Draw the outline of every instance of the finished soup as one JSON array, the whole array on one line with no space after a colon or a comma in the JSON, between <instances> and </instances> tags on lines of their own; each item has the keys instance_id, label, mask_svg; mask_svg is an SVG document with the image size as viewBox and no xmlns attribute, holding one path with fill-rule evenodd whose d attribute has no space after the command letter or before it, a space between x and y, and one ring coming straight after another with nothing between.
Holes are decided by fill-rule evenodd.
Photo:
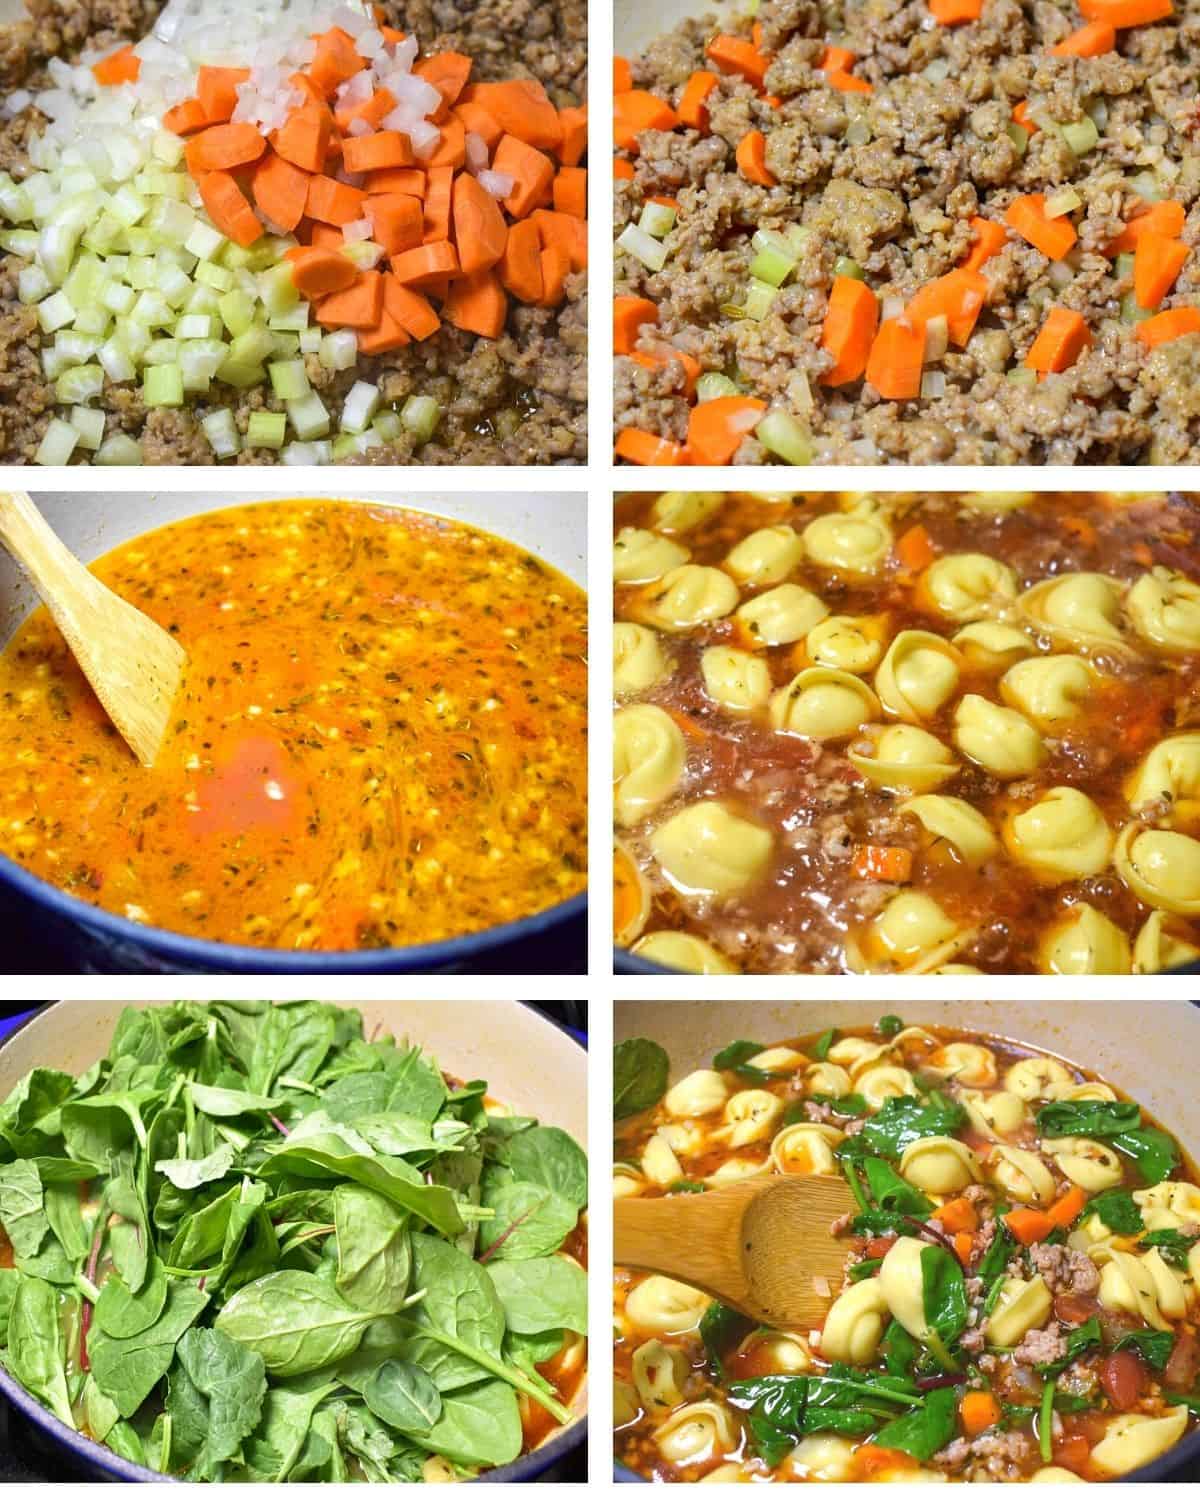
<instances>
[{"instance_id":1,"label":"finished soup","mask_svg":"<svg viewBox=\"0 0 1200 1500\"><path fill-rule=\"evenodd\" d=\"M190 657L171 728L153 769L141 769L108 720L46 611L32 615L0 660L0 850L46 881L132 920L204 938L284 949L344 950L401 946L450 938L527 916L576 895L586 884L586 596L566 578L506 540L435 516L330 500L293 500L213 511L135 539L95 564L96 575L178 638Z\"/></svg>"},{"instance_id":2,"label":"finished soup","mask_svg":"<svg viewBox=\"0 0 1200 1500\"><path fill-rule=\"evenodd\" d=\"M1200 956L1200 499L1177 494L780 495L676 492L621 497L616 507L614 669L615 693L616 942L648 960L691 972L1152 973Z\"/></svg>"},{"instance_id":3,"label":"finished soup","mask_svg":"<svg viewBox=\"0 0 1200 1500\"><path fill-rule=\"evenodd\" d=\"M909 1026L887 1015L872 1029L836 1030L771 1046L739 1040L666 1090L667 1056L645 1039L621 1043L614 1060L618 1120L613 1191L618 1196L711 1191L738 1179L766 1173L845 1174L858 1208L830 1226L846 1245L845 1273L820 1327L784 1331L756 1326L699 1291L661 1276L616 1269L616 1452L623 1463L659 1482L1107 1481L1129 1475L1178 1444L1200 1414L1200 1183L1174 1137L1098 1076L1022 1043L950 1028Z\"/></svg>"}]
</instances>

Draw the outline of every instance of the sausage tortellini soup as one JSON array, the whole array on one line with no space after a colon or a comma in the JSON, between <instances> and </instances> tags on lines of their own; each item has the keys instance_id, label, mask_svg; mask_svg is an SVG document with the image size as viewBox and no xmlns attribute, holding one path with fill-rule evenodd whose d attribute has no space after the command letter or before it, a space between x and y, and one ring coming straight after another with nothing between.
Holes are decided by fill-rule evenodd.
<instances>
[{"instance_id":1,"label":"sausage tortellini soup","mask_svg":"<svg viewBox=\"0 0 1200 1500\"><path fill-rule=\"evenodd\" d=\"M1200 1419L1200 1181L1173 1135L1096 1074L1015 1042L948 1028L911 1026L885 1015L872 1030L836 1030L776 1045L737 1040L669 1088L666 1054L646 1039L623 1042L616 1053L617 1134L614 1196L709 1192L760 1173L844 1174L857 1206L830 1225L846 1251L841 1278L813 1281L827 1308L820 1326L784 1329L759 1326L687 1284L618 1267L615 1277L615 1442L618 1459L648 1479L672 1482L1111 1481L1133 1476L1178 1444Z\"/></svg>"},{"instance_id":2,"label":"sausage tortellini soup","mask_svg":"<svg viewBox=\"0 0 1200 1500\"><path fill-rule=\"evenodd\" d=\"M1200 958L1200 497L1126 494L783 495L675 492L621 497L616 504L614 674L615 937L618 945L649 961L688 972L1153 973Z\"/></svg>"}]
</instances>

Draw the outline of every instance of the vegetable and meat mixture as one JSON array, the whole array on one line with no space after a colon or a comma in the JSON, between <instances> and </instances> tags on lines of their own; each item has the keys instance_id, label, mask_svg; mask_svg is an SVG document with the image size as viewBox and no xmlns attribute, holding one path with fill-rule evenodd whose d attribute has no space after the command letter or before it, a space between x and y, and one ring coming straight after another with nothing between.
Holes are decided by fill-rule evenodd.
<instances>
[{"instance_id":1,"label":"vegetable and meat mixture","mask_svg":"<svg viewBox=\"0 0 1200 1500\"><path fill-rule=\"evenodd\" d=\"M858 1208L830 1227L846 1241L845 1274L819 1329L760 1328L697 1290L661 1276L616 1269L616 1448L621 1460L655 1481L753 1482L1102 1481L1126 1477L1173 1447L1200 1417L1200 1183L1173 1137L1097 1075L1022 1044L950 1028L909 1026L887 1015L872 1030L837 1030L773 1046L737 1040L664 1093L669 1062L659 1046L642 1038L618 1045L614 1065L618 1104L615 1196L702 1192L761 1173L845 1174Z\"/></svg>"},{"instance_id":2,"label":"vegetable and meat mixture","mask_svg":"<svg viewBox=\"0 0 1200 1500\"><path fill-rule=\"evenodd\" d=\"M693 972L1153 973L1200 957L1200 500L1179 494L783 495L674 492L621 497L616 507L614 806L617 829L615 939L644 959Z\"/></svg>"},{"instance_id":3,"label":"vegetable and meat mixture","mask_svg":"<svg viewBox=\"0 0 1200 1500\"><path fill-rule=\"evenodd\" d=\"M1200 264L1195 255L1200 167L1196 144L1200 34L1192 5L1153 0L764 0L755 20L698 15L657 40L637 59L616 61L616 455L629 463L1190 463L1200 461Z\"/></svg>"},{"instance_id":4,"label":"vegetable and meat mixture","mask_svg":"<svg viewBox=\"0 0 1200 1500\"><path fill-rule=\"evenodd\" d=\"M586 1374L586 1156L571 1137L488 1097L485 1084L447 1077L418 1044L365 1034L360 1013L325 1003L252 1001L126 1009L105 1056L77 1079L51 1066L34 1068L0 1106L0 1310L0 1362L64 1424L129 1461L190 1482L453 1482L512 1461L570 1420Z\"/></svg>"},{"instance_id":5,"label":"vegetable and meat mixture","mask_svg":"<svg viewBox=\"0 0 1200 1500\"><path fill-rule=\"evenodd\" d=\"M323 0L267 0L248 8L222 0L94 5L77 0L27 0L33 20L0 29L0 85L7 86L0 149L0 329L9 373L0 452L5 463L533 463L578 462L584 457L586 198L583 20L569 5L531 6L519 36L504 0L437 9Z\"/></svg>"},{"instance_id":6,"label":"vegetable and meat mixture","mask_svg":"<svg viewBox=\"0 0 1200 1500\"><path fill-rule=\"evenodd\" d=\"M586 596L534 556L489 534L438 517L347 502L296 500L214 511L137 538L95 564L96 575L179 639L189 659L164 743L153 769L140 768L112 726L46 611L33 614L0 658L0 851L70 894L137 921L204 938L285 949L354 949L403 946L454 937L535 913L583 891L586 881Z\"/></svg>"}]
</instances>

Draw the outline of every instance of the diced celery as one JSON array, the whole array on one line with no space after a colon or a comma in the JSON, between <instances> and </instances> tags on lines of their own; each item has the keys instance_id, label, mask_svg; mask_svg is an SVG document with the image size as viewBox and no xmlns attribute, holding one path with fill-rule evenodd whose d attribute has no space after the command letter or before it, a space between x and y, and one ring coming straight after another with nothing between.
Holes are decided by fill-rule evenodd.
<instances>
[{"instance_id":1,"label":"diced celery","mask_svg":"<svg viewBox=\"0 0 1200 1500\"><path fill-rule=\"evenodd\" d=\"M178 362L179 352L179 343L172 337L162 337L152 341L144 352L143 363L150 365L158 365L169 364Z\"/></svg>"},{"instance_id":2,"label":"diced celery","mask_svg":"<svg viewBox=\"0 0 1200 1500\"><path fill-rule=\"evenodd\" d=\"M76 406L71 412L70 425L74 427L79 436L79 446L90 451L97 451L102 444L106 422L106 415L102 412L88 407Z\"/></svg>"},{"instance_id":3,"label":"diced celery","mask_svg":"<svg viewBox=\"0 0 1200 1500\"><path fill-rule=\"evenodd\" d=\"M405 429L398 413L390 409L378 412L372 424L372 430L378 434L383 441L388 443L396 441Z\"/></svg>"},{"instance_id":4,"label":"diced celery","mask_svg":"<svg viewBox=\"0 0 1200 1500\"><path fill-rule=\"evenodd\" d=\"M10 223L19 223L28 222L33 216L32 210L33 206L29 194L23 186L14 182L11 176L6 172L0 175L0 212Z\"/></svg>"},{"instance_id":5,"label":"diced celery","mask_svg":"<svg viewBox=\"0 0 1200 1500\"><path fill-rule=\"evenodd\" d=\"M33 259L38 255L40 235L35 230L10 230L0 232L0 247L16 255L26 259Z\"/></svg>"},{"instance_id":6,"label":"diced celery","mask_svg":"<svg viewBox=\"0 0 1200 1500\"><path fill-rule=\"evenodd\" d=\"M299 336L294 333L271 330L273 342L273 352L276 360L286 361L297 360L300 354Z\"/></svg>"},{"instance_id":7,"label":"diced celery","mask_svg":"<svg viewBox=\"0 0 1200 1500\"><path fill-rule=\"evenodd\" d=\"M200 285L194 285L192 291L182 309L185 314L201 314L220 317L220 297L212 288Z\"/></svg>"},{"instance_id":8,"label":"diced celery","mask_svg":"<svg viewBox=\"0 0 1200 1500\"><path fill-rule=\"evenodd\" d=\"M359 380L350 390L345 399L341 423L342 431L357 434L366 430L378 410L381 399L379 387Z\"/></svg>"},{"instance_id":9,"label":"diced celery","mask_svg":"<svg viewBox=\"0 0 1200 1500\"><path fill-rule=\"evenodd\" d=\"M311 390L300 398L286 401L288 417L300 441L308 441L325 436L331 429L331 418L319 395Z\"/></svg>"},{"instance_id":10,"label":"diced celery","mask_svg":"<svg viewBox=\"0 0 1200 1500\"><path fill-rule=\"evenodd\" d=\"M1076 156L1083 156L1092 150L1099 142L1100 137L1096 122L1090 116L1086 115L1080 120L1062 125L1062 135L1067 144Z\"/></svg>"},{"instance_id":11,"label":"diced celery","mask_svg":"<svg viewBox=\"0 0 1200 1500\"><path fill-rule=\"evenodd\" d=\"M125 319L116 329L115 338L134 360L139 360L154 339L151 331L143 325Z\"/></svg>"},{"instance_id":12,"label":"diced celery","mask_svg":"<svg viewBox=\"0 0 1200 1500\"><path fill-rule=\"evenodd\" d=\"M1006 372L1006 380L1015 385L1031 387L1037 385L1037 372L1030 368L1020 367Z\"/></svg>"},{"instance_id":13,"label":"diced celery","mask_svg":"<svg viewBox=\"0 0 1200 1500\"><path fill-rule=\"evenodd\" d=\"M149 205L148 200L134 190L131 185L126 184L112 194L109 203L109 209L118 220L129 229L139 224L147 213Z\"/></svg>"},{"instance_id":14,"label":"diced celery","mask_svg":"<svg viewBox=\"0 0 1200 1500\"><path fill-rule=\"evenodd\" d=\"M118 383L131 381L136 378L137 368L131 356L116 339L112 338L98 351L97 358L111 381Z\"/></svg>"},{"instance_id":15,"label":"diced celery","mask_svg":"<svg viewBox=\"0 0 1200 1500\"><path fill-rule=\"evenodd\" d=\"M94 337L104 337L108 332L112 320L106 309L101 306L92 306L85 309L77 315L74 326L77 331Z\"/></svg>"},{"instance_id":16,"label":"diced celery","mask_svg":"<svg viewBox=\"0 0 1200 1500\"><path fill-rule=\"evenodd\" d=\"M335 463L341 463L359 453L358 436L354 434L343 432L333 439L332 457Z\"/></svg>"},{"instance_id":17,"label":"diced celery","mask_svg":"<svg viewBox=\"0 0 1200 1500\"><path fill-rule=\"evenodd\" d=\"M269 325L272 330L297 333L309 328L309 307L307 303L302 302L287 311L270 316Z\"/></svg>"},{"instance_id":18,"label":"diced celery","mask_svg":"<svg viewBox=\"0 0 1200 1500\"><path fill-rule=\"evenodd\" d=\"M54 283L61 286L70 273L82 232L82 227L68 224L50 224L45 227L39 237L37 253L39 261Z\"/></svg>"},{"instance_id":19,"label":"diced celery","mask_svg":"<svg viewBox=\"0 0 1200 1500\"><path fill-rule=\"evenodd\" d=\"M241 449L241 441L232 412L225 407L209 414L202 419L201 425L217 458L229 458L237 455Z\"/></svg>"},{"instance_id":20,"label":"diced celery","mask_svg":"<svg viewBox=\"0 0 1200 1500\"><path fill-rule=\"evenodd\" d=\"M302 301L293 279L291 262L284 262L261 273L257 279L258 295L266 308L270 318L274 319L294 309Z\"/></svg>"},{"instance_id":21,"label":"diced celery","mask_svg":"<svg viewBox=\"0 0 1200 1500\"><path fill-rule=\"evenodd\" d=\"M1083 201L1078 192L1073 187L1067 186L1046 197L1044 207L1045 218L1053 218L1062 216L1080 207Z\"/></svg>"},{"instance_id":22,"label":"diced celery","mask_svg":"<svg viewBox=\"0 0 1200 1500\"><path fill-rule=\"evenodd\" d=\"M236 337L245 333L254 326L256 306L254 300L245 293L238 290L230 290L219 299L219 309L221 317L230 334Z\"/></svg>"},{"instance_id":23,"label":"diced celery","mask_svg":"<svg viewBox=\"0 0 1200 1500\"><path fill-rule=\"evenodd\" d=\"M239 389L248 389L263 384L266 379L266 370L262 363L249 363L239 362L228 356L218 372L218 379Z\"/></svg>"},{"instance_id":24,"label":"diced celery","mask_svg":"<svg viewBox=\"0 0 1200 1500\"><path fill-rule=\"evenodd\" d=\"M227 355L227 347L220 339L200 339L182 344L179 361L183 374L185 391L194 392L207 391L210 383L222 366Z\"/></svg>"},{"instance_id":25,"label":"diced celery","mask_svg":"<svg viewBox=\"0 0 1200 1500\"><path fill-rule=\"evenodd\" d=\"M374 241L367 239L344 245L340 252L355 263L361 270L372 270L384 256L383 247Z\"/></svg>"},{"instance_id":26,"label":"diced celery","mask_svg":"<svg viewBox=\"0 0 1200 1500\"><path fill-rule=\"evenodd\" d=\"M441 415L441 408L434 398L422 395L413 395L408 397L400 411L400 419L403 426L421 443L427 442L433 435Z\"/></svg>"},{"instance_id":27,"label":"diced celery","mask_svg":"<svg viewBox=\"0 0 1200 1500\"><path fill-rule=\"evenodd\" d=\"M158 237L143 227L134 227L126 229L126 236L131 254L153 257L159 247Z\"/></svg>"},{"instance_id":28,"label":"diced celery","mask_svg":"<svg viewBox=\"0 0 1200 1500\"><path fill-rule=\"evenodd\" d=\"M68 463L79 441L79 434L74 427L58 418L53 418L50 422L35 456L35 463L46 466L64 465Z\"/></svg>"},{"instance_id":29,"label":"diced celery","mask_svg":"<svg viewBox=\"0 0 1200 1500\"><path fill-rule=\"evenodd\" d=\"M184 157L185 144L178 136L164 128L157 131L152 140L151 147L154 158L168 167L176 166Z\"/></svg>"},{"instance_id":30,"label":"diced celery","mask_svg":"<svg viewBox=\"0 0 1200 1500\"><path fill-rule=\"evenodd\" d=\"M193 210L187 205L170 198L159 198L146 220L146 227L171 243L182 246L186 241L196 220Z\"/></svg>"},{"instance_id":31,"label":"diced celery","mask_svg":"<svg viewBox=\"0 0 1200 1500\"><path fill-rule=\"evenodd\" d=\"M66 295L60 291L42 301L38 306L37 313L39 324L45 334L50 334L72 323L76 315L76 310Z\"/></svg>"},{"instance_id":32,"label":"diced celery","mask_svg":"<svg viewBox=\"0 0 1200 1500\"><path fill-rule=\"evenodd\" d=\"M164 268L160 266L157 271L157 283L160 294L173 309L181 307L191 292L192 282L189 276L178 267L169 266Z\"/></svg>"},{"instance_id":33,"label":"diced celery","mask_svg":"<svg viewBox=\"0 0 1200 1500\"><path fill-rule=\"evenodd\" d=\"M66 405L84 404L98 397L103 390L104 372L99 365L84 365L68 369L59 376L56 385L56 398L59 403Z\"/></svg>"},{"instance_id":34,"label":"diced celery","mask_svg":"<svg viewBox=\"0 0 1200 1500\"><path fill-rule=\"evenodd\" d=\"M657 239L663 239L674 226L677 217L675 209L665 204L649 201L644 206L638 222L639 228Z\"/></svg>"},{"instance_id":35,"label":"diced celery","mask_svg":"<svg viewBox=\"0 0 1200 1500\"><path fill-rule=\"evenodd\" d=\"M1025 155L1031 133L1019 123L1010 121L1005 128L1008 136L1012 142L1019 158Z\"/></svg>"},{"instance_id":36,"label":"diced celery","mask_svg":"<svg viewBox=\"0 0 1200 1500\"><path fill-rule=\"evenodd\" d=\"M728 376L718 372L707 372L699 377L696 389L697 401L701 403L722 397L741 394L738 387Z\"/></svg>"},{"instance_id":37,"label":"diced celery","mask_svg":"<svg viewBox=\"0 0 1200 1500\"><path fill-rule=\"evenodd\" d=\"M751 277L747 290L744 306L744 314L755 321L762 321L766 316L777 293L776 287L767 282Z\"/></svg>"},{"instance_id":38,"label":"diced celery","mask_svg":"<svg viewBox=\"0 0 1200 1500\"><path fill-rule=\"evenodd\" d=\"M755 436L765 448L791 465L805 466L811 463L813 452L810 433L807 428L789 413L779 410L773 410L766 413L755 428Z\"/></svg>"},{"instance_id":39,"label":"diced celery","mask_svg":"<svg viewBox=\"0 0 1200 1500\"><path fill-rule=\"evenodd\" d=\"M31 264L22 268L18 276L18 295L21 302L26 305L36 304L52 292L52 284L41 267L35 264Z\"/></svg>"},{"instance_id":40,"label":"diced celery","mask_svg":"<svg viewBox=\"0 0 1200 1500\"><path fill-rule=\"evenodd\" d=\"M304 354L319 354L325 335L319 326L312 326L304 329L299 336L300 352Z\"/></svg>"},{"instance_id":41,"label":"diced celery","mask_svg":"<svg viewBox=\"0 0 1200 1500\"><path fill-rule=\"evenodd\" d=\"M1115 273L1118 278L1123 278L1133 276L1135 257L1132 252L1124 252L1117 255L1115 263Z\"/></svg>"},{"instance_id":42,"label":"diced celery","mask_svg":"<svg viewBox=\"0 0 1200 1500\"><path fill-rule=\"evenodd\" d=\"M175 329L175 336L182 340L207 340L218 336L220 329L214 326L213 316L205 314L186 314L178 320Z\"/></svg>"},{"instance_id":43,"label":"diced celery","mask_svg":"<svg viewBox=\"0 0 1200 1500\"><path fill-rule=\"evenodd\" d=\"M110 282L103 292L101 300L106 310L117 316L123 316L129 313L137 299L137 294L133 287L120 282Z\"/></svg>"},{"instance_id":44,"label":"diced celery","mask_svg":"<svg viewBox=\"0 0 1200 1500\"><path fill-rule=\"evenodd\" d=\"M217 291L223 293L230 291L234 286L235 282L233 274L228 270L210 261L202 261L195 273L195 278L197 282L213 288Z\"/></svg>"},{"instance_id":45,"label":"diced celery","mask_svg":"<svg viewBox=\"0 0 1200 1500\"><path fill-rule=\"evenodd\" d=\"M281 451L280 460L284 465L318 466L332 463L332 444L328 442L294 442Z\"/></svg>"},{"instance_id":46,"label":"diced celery","mask_svg":"<svg viewBox=\"0 0 1200 1500\"><path fill-rule=\"evenodd\" d=\"M635 258L648 269L656 272L662 270L666 263L667 253L665 246L634 224L628 224L617 239L616 244L619 249Z\"/></svg>"},{"instance_id":47,"label":"diced celery","mask_svg":"<svg viewBox=\"0 0 1200 1500\"><path fill-rule=\"evenodd\" d=\"M250 414L246 439L246 446L281 449L286 438L287 418L283 413L256 411Z\"/></svg>"},{"instance_id":48,"label":"diced celery","mask_svg":"<svg viewBox=\"0 0 1200 1500\"><path fill-rule=\"evenodd\" d=\"M225 237L213 227L201 220L196 219L185 242L185 248L201 261L210 261L215 259L222 251L226 243Z\"/></svg>"},{"instance_id":49,"label":"diced celery","mask_svg":"<svg viewBox=\"0 0 1200 1500\"><path fill-rule=\"evenodd\" d=\"M144 372L143 401L147 407L181 407L184 403L184 391L182 371L178 364L165 364L147 367Z\"/></svg>"},{"instance_id":50,"label":"diced celery","mask_svg":"<svg viewBox=\"0 0 1200 1500\"><path fill-rule=\"evenodd\" d=\"M105 278L99 262L94 256L81 255L62 285L63 290L77 309L85 309L89 303L102 299Z\"/></svg>"},{"instance_id":51,"label":"diced celery","mask_svg":"<svg viewBox=\"0 0 1200 1500\"><path fill-rule=\"evenodd\" d=\"M783 237L787 245L798 259L812 239L815 231L802 225L794 224L788 226L783 233Z\"/></svg>"},{"instance_id":52,"label":"diced celery","mask_svg":"<svg viewBox=\"0 0 1200 1500\"><path fill-rule=\"evenodd\" d=\"M335 371L344 371L353 367L357 361L358 355L357 335L351 330L339 330L324 336L319 353L319 361L324 368Z\"/></svg>"},{"instance_id":53,"label":"diced celery","mask_svg":"<svg viewBox=\"0 0 1200 1500\"><path fill-rule=\"evenodd\" d=\"M173 309L156 290L146 290L140 295L130 313L130 320L149 328L165 326L171 323L174 317Z\"/></svg>"},{"instance_id":54,"label":"diced celery","mask_svg":"<svg viewBox=\"0 0 1200 1500\"><path fill-rule=\"evenodd\" d=\"M116 433L105 440L92 462L98 465L110 466L129 465L141 465L144 461L143 451L140 443L123 433Z\"/></svg>"},{"instance_id":55,"label":"diced celery","mask_svg":"<svg viewBox=\"0 0 1200 1500\"><path fill-rule=\"evenodd\" d=\"M1120 302L1121 322L1128 324L1135 324L1144 321L1152 316L1152 311L1144 308L1138 304L1135 294L1131 291L1122 296Z\"/></svg>"},{"instance_id":56,"label":"diced celery","mask_svg":"<svg viewBox=\"0 0 1200 1500\"><path fill-rule=\"evenodd\" d=\"M83 245L99 254L106 254L124 242L125 228L112 214L105 211L96 221L85 227L82 239Z\"/></svg>"},{"instance_id":57,"label":"diced celery","mask_svg":"<svg viewBox=\"0 0 1200 1500\"><path fill-rule=\"evenodd\" d=\"M156 264L152 257L137 255L130 255L126 278L130 286L139 291L145 291L155 287Z\"/></svg>"},{"instance_id":58,"label":"diced celery","mask_svg":"<svg viewBox=\"0 0 1200 1500\"><path fill-rule=\"evenodd\" d=\"M865 280L865 274L861 265L854 259L844 256L840 256L834 261L834 275L860 280Z\"/></svg>"}]
</instances>

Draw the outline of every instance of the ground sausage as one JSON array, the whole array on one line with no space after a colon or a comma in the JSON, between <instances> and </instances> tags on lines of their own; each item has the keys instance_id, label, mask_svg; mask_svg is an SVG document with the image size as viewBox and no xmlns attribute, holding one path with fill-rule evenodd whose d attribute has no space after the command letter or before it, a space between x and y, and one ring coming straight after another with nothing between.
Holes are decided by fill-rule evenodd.
<instances>
[{"instance_id":1,"label":"ground sausage","mask_svg":"<svg viewBox=\"0 0 1200 1500\"><path fill-rule=\"evenodd\" d=\"M1093 1294L1099 1287L1099 1273L1094 1263L1085 1253L1060 1245L1034 1245L1030 1251L1030 1259L1035 1270L1040 1273L1052 1294L1061 1291L1085 1296Z\"/></svg>"},{"instance_id":2,"label":"ground sausage","mask_svg":"<svg viewBox=\"0 0 1200 1500\"><path fill-rule=\"evenodd\" d=\"M1066 1357L1067 1347L1065 1336L1056 1328L1029 1330L1013 1351L1013 1361L1020 1365L1037 1366L1054 1363Z\"/></svg>"}]
</instances>

